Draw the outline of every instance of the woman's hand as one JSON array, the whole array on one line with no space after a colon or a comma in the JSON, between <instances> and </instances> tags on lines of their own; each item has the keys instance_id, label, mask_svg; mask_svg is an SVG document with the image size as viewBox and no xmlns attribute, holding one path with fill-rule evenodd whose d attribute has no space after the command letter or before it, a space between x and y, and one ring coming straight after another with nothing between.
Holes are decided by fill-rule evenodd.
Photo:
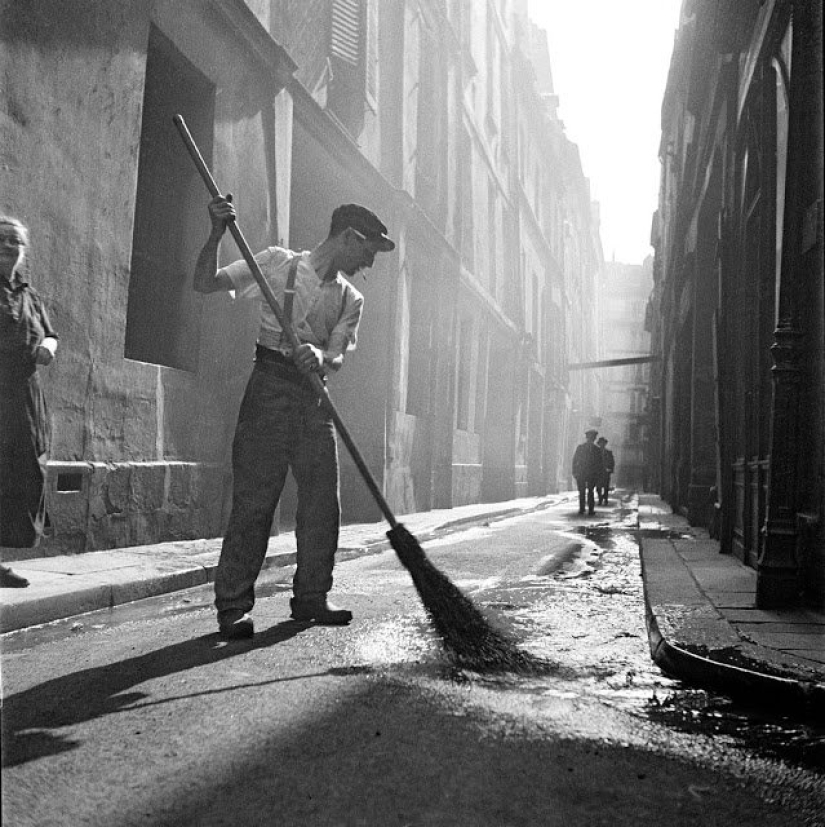
<instances>
[{"instance_id":1,"label":"woman's hand","mask_svg":"<svg viewBox=\"0 0 825 827\"><path fill-rule=\"evenodd\" d=\"M52 337L47 337L36 347L35 358L36 364L45 366L51 364L55 355L57 347L57 340Z\"/></svg>"}]
</instances>

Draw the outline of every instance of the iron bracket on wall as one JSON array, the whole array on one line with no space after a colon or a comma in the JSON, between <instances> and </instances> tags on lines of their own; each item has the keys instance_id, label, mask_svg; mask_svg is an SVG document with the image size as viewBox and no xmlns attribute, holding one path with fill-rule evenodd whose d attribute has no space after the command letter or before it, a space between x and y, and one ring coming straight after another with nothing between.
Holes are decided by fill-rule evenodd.
<instances>
[{"instance_id":1,"label":"iron bracket on wall","mask_svg":"<svg viewBox=\"0 0 825 827\"><path fill-rule=\"evenodd\" d=\"M654 355L649 356L618 358L598 361L574 363L568 365L568 370L577 370L637 364L641 364L659 361L661 357Z\"/></svg>"}]
</instances>

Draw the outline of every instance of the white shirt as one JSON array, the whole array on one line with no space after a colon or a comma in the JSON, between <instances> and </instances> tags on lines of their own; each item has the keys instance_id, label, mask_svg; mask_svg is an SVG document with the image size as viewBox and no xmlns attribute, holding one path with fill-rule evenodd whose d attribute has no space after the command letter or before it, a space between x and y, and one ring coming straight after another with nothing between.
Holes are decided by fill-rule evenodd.
<instances>
[{"instance_id":1,"label":"white shirt","mask_svg":"<svg viewBox=\"0 0 825 827\"><path fill-rule=\"evenodd\" d=\"M310 264L310 251L302 251L296 273L292 320L292 327L300 342L313 344L333 358L356 347L357 333L364 301L363 295L339 273L332 280L324 281ZM239 297L258 296L261 303L261 324L258 343L267 348L287 352L291 350L275 315L260 290L245 260L241 259L221 269L230 279ZM281 247L270 247L254 257L282 309L290 260L294 253Z\"/></svg>"}]
</instances>

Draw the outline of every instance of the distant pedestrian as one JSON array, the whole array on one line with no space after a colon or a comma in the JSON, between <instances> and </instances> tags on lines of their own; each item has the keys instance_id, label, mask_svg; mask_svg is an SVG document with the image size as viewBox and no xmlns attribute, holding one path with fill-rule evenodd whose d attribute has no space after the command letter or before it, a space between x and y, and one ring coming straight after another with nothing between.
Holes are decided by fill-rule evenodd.
<instances>
[{"instance_id":1,"label":"distant pedestrian","mask_svg":"<svg viewBox=\"0 0 825 827\"><path fill-rule=\"evenodd\" d=\"M601 449L594 443L598 432L594 429L588 429L585 433L586 440L577 446L573 458L572 471L577 483L579 498L579 514L585 514L585 503L590 516L595 512L595 501L594 490L601 480L603 470Z\"/></svg>"},{"instance_id":2,"label":"distant pedestrian","mask_svg":"<svg viewBox=\"0 0 825 827\"><path fill-rule=\"evenodd\" d=\"M598 504L603 505L607 505L610 488L611 475L615 468L615 462L613 452L606 448L608 440L603 437L599 437L597 444L602 453L602 460L603 470L601 478L597 488L598 500Z\"/></svg>"},{"instance_id":3,"label":"distant pedestrian","mask_svg":"<svg viewBox=\"0 0 825 827\"><path fill-rule=\"evenodd\" d=\"M29 230L20 220L0 215L0 388L0 543L4 558L14 549L35 547L39 542L47 521L45 498L45 471L50 442L50 433L45 400L36 367L51 364L57 350L57 335L51 325L44 305L37 291L28 283L22 270L29 244ZM0 566L0 587L26 587L29 582L6 566Z\"/></svg>"},{"instance_id":4,"label":"distant pedestrian","mask_svg":"<svg viewBox=\"0 0 825 827\"><path fill-rule=\"evenodd\" d=\"M385 226L374 213L360 205L346 204L334 209L328 236L310 251L297 252L270 246L255 258L300 343L294 350L269 305L262 299L259 335L254 366L242 401L233 444L233 501L215 580L215 601L220 635L231 640L253 635L254 586L265 558L272 521L289 469L296 480L298 499L296 522L297 567L293 578L292 619L330 624L347 624L353 613L328 601L340 526L337 446L332 418L307 377L312 372L323 378L341 367L346 352L355 346L364 296L345 279L372 265L377 254L395 249ZM193 288L202 293L230 290L261 296L247 262L242 259L218 269L218 247L227 225L236 216L230 195L215 198L208 204L212 230L198 258Z\"/></svg>"}]
</instances>

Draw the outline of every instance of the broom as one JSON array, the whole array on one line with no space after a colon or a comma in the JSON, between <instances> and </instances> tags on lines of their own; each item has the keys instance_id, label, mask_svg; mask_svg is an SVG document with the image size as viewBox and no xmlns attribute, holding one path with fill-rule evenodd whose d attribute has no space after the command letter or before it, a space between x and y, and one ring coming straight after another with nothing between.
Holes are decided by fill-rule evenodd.
<instances>
[{"instance_id":1,"label":"broom","mask_svg":"<svg viewBox=\"0 0 825 827\"><path fill-rule=\"evenodd\" d=\"M521 651L501 634L492 628L471 601L439 570L430 562L416 538L396 519L332 400L319 375L308 374L309 380L326 408L369 490L390 526L387 536L398 557L412 577L415 587L434 626L445 646L459 665L479 671L522 671L535 669L539 662L531 656ZM273 292L264 277L237 223L234 219L227 225L263 295L277 319L291 346L296 350L300 343L281 309ZM221 194L181 114L175 114L173 121L210 194L214 197Z\"/></svg>"}]
</instances>

